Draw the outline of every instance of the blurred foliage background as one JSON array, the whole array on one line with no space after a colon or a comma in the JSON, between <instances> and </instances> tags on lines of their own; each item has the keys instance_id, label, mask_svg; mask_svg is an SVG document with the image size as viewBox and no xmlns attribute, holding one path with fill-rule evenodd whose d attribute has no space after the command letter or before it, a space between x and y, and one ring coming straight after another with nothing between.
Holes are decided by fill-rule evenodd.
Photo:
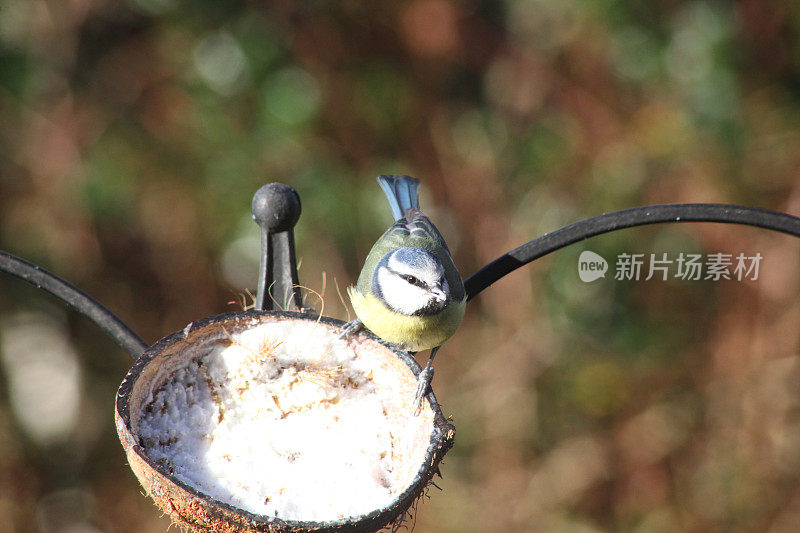
<instances>
[{"instance_id":1,"label":"blurred foliage background","mask_svg":"<svg viewBox=\"0 0 800 533\"><path fill-rule=\"evenodd\" d=\"M255 287L259 232L250 219L250 199L259 185L276 180L294 185L305 208L296 231L301 282L325 295L325 314L345 319L349 312L336 293L354 281L371 244L391 221L375 175L405 172L423 179L422 204L447 237L463 276L529 239L590 215L638 205L677 202L729 202L800 213L800 4L789 0L549 0L364 2L203 0L0 0L0 247L51 270L92 294L151 342L200 317L241 309L242 294ZM800 251L794 238L749 228L696 223L627 230L580 243L507 276L470 304L464 325L438 356L435 391L457 428L456 444L442 467L444 477L418 507L416 532L549 531L796 531L800 526ZM162 532L170 524L141 492L125 461L113 424L113 395L131 360L92 324L43 293L9 276L0 276L0 530L11 532ZM613 261L618 253L761 253L764 258L757 281L579 281L577 255L587 248Z\"/></svg>"}]
</instances>

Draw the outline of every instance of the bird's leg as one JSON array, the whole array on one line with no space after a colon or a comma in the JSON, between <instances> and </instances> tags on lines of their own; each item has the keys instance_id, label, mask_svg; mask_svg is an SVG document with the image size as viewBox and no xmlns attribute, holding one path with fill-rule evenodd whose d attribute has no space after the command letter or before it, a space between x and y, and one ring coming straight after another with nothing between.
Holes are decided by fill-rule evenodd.
<instances>
[{"instance_id":1,"label":"bird's leg","mask_svg":"<svg viewBox=\"0 0 800 533\"><path fill-rule=\"evenodd\" d=\"M344 324L342 329L342 333L339 335L339 339L343 339L359 331L364 328L364 326L361 320L357 318Z\"/></svg>"},{"instance_id":2,"label":"bird's leg","mask_svg":"<svg viewBox=\"0 0 800 533\"><path fill-rule=\"evenodd\" d=\"M426 365L418 376L417 387L414 402L415 413L419 413L422 405L422 401L430 386L434 373L432 365L433 360L437 352L441 346L432 348Z\"/></svg>"}]
</instances>

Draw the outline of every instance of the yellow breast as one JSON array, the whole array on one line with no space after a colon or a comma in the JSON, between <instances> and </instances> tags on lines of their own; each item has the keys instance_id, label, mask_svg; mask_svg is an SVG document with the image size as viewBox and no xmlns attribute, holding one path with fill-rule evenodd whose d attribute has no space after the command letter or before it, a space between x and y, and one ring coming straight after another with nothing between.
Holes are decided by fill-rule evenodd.
<instances>
[{"instance_id":1,"label":"yellow breast","mask_svg":"<svg viewBox=\"0 0 800 533\"><path fill-rule=\"evenodd\" d=\"M348 294L356 314L365 326L376 335L386 341L403 346L407 350L418 351L440 346L456 331L463 317L466 301L450 303L442 312L435 315L421 316L411 316L398 313L388 308L374 295L361 293L354 287L348 287Z\"/></svg>"}]
</instances>

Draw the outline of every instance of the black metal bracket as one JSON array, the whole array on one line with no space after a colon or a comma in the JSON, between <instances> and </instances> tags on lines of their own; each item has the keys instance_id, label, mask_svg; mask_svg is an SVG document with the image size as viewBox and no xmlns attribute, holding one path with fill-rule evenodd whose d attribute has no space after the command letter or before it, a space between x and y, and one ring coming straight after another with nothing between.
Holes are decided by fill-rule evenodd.
<instances>
[{"instance_id":1,"label":"black metal bracket","mask_svg":"<svg viewBox=\"0 0 800 533\"><path fill-rule=\"evenodd\" d=\"M749 225L800 237L800 218L783 213L750 207L721 204L669 204L633 208L600 215L577 222L537 238L501 256L468 278L465 283L468 299L472 299L491 284L520 267L548 254L578 241L620 229L659 223L678 222L711 222ZM251 207L254 219L262 229L262 252L256 306L256 310L298 310L302 308L296 262L293 229L300 216L301 208L299 196L293 188L285 184L273 183L261 187L254 196ZM148 347L147 343L119 318L101 304L68 282L40 267L6 252L0 251L0 270L16 276L50 293L71 306L91 320L112 338L135 359Z\"/></svg>"},{"instance_id":2,"label":"black metal bracket","mask_svg":"<svg viewBox=\"0 0 800 533\"><path fill-rule=\"evenodd\" d=\"M253 218L261 228L261 239L262 249L255 309L260 310L269 310L294 311L302 309L302 301L299 287L293 231L301 212L301 205L299 195L291 186L280 183L271 183L261 187L254 195L251 206Z\"/></svg>"}]
</instances>

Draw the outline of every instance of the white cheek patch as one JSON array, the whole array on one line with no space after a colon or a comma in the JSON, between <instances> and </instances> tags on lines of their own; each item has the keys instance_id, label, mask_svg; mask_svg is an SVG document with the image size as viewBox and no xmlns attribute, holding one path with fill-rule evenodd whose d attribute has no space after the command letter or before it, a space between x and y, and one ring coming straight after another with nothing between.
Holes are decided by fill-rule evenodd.
<instances>
[{"instance_id":1,"label":"white cheek patch","mask_svg":"<svg viewBox=\"0 0 800 533\"><path fill-rule=\"evenodd\" d=\"M404 314L411 315L423 308L429 303L430 298L430 294L423 289L410 284L396 274L393 273L385 267L378 267L377 279L383 299L387 303L389 307L398 312Z\"/></svg>"}]
</instances>

